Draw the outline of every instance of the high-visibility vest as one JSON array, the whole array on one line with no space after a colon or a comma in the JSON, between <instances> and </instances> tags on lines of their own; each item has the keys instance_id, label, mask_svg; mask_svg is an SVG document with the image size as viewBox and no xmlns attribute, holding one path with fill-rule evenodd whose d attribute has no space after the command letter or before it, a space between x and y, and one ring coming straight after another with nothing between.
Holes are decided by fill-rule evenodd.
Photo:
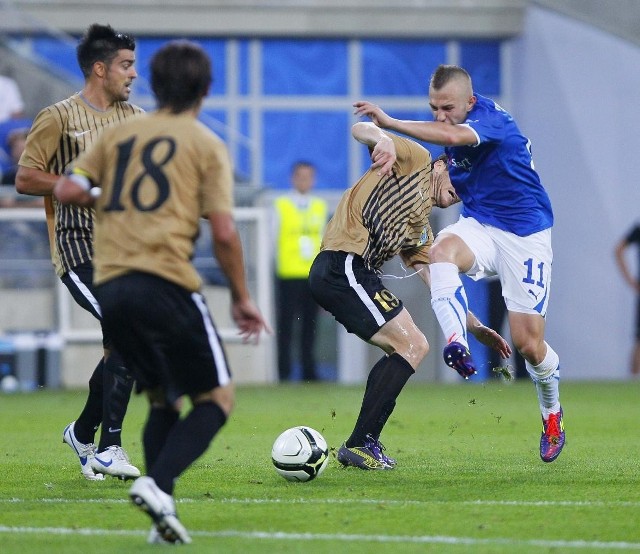
<instances>
[{"instance_id":1,"label":"high-visibility vest","mask_svg":"<svg viewBox=\"0 0 640 554\"><path fill-rule=\"evenodd\" d=\"M307 278L311 265L320 248L322 236L327 219L328 211L327 203L323 199L311 196L305 208L300 208L290 196L281 196L274 201L279 223L278 227L276 261L276 275L280 278Z\"/></svg>"}]
</instances>

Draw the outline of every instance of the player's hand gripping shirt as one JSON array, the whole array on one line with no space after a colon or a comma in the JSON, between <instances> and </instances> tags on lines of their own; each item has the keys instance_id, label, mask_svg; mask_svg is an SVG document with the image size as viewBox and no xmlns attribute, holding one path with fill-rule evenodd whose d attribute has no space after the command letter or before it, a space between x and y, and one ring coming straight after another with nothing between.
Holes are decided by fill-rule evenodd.
<instances>
[{"instance_id":1,"label":"player's hand gripping shirt","mask_svg":"<svg viewBox=\"0 0 640 554\"><path fill-rule=\"evenodd\" d=\"M427 150L415 142L389 133L395 145L397 157L392 176L378 176L375 170L368 170L359 181L344 193L325 231L321 249L350 252L360 255L371 268L378 269L386 261L399 253L408 267L416 263L429 263L428 251L433 241L433 235L428 219L432 206L431 167L431 155Z\"/></svg>"}]
</instances>

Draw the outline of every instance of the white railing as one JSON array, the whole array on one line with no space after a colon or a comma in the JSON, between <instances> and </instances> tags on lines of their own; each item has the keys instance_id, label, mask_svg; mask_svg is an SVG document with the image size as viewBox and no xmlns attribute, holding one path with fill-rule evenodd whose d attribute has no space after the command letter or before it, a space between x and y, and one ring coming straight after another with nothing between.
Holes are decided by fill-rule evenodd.
<instances>
[{"instance_id":1,"label":"white railing","mask_svg":"<svg viewBox=\"0 0 640 554\"><path fill-rule=\"evenodd\" d=\"M252 294L261 311L270 318L273 312L272 275L271 265L272 253L267 210L263 208L236 208L234 213L237 225L243 239L245 253L247 276ZM54 279L51 293L54 297L55 312L52 317L56 328L66 342L101 342L101 333L98 325L87 324L86 320L80 325L76 323L78 308L73 299L59 279ZM0 208L0 222L43 222L45 218L44 210L39 208ZM0 275L5 271L27 269L53 273L50 260L35 260L26 258L14 259L3 257L0 261ZM240 342L237 331L233 325L219 327L219 331L223 339L233 342ZM216 267L212 252L195 259L196 264L204 268ZM2 232L5 228L0 225L0 241L7 241L11 240L8 234ZM204 223L202 233L204 238L209 231ZM0 322L0 328L7 327L6 322ZM206 296L210 287L204 286ZM220 294L223 287L215 287ZM20 287L15 287L18 294ZM12 247L19 248L19 244Z\"/></svg>"}]
</instances>

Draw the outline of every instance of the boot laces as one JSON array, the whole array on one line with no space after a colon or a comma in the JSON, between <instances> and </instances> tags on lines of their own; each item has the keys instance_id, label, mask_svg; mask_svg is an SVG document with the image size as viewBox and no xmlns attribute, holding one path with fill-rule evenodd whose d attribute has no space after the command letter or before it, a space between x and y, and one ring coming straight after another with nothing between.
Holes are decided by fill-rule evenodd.
<instances>
[{"instance_id":1,"label":"boot laces","mask_svg":"<svg viewBox=\"0 0 640 554\"><path fill-rule=\"evenodd\" d=\"M560 434L559 414L550 414L547 422L545 428L545 434L550 444L557 444L559 440Z\"/></svg>"}]
</instances>

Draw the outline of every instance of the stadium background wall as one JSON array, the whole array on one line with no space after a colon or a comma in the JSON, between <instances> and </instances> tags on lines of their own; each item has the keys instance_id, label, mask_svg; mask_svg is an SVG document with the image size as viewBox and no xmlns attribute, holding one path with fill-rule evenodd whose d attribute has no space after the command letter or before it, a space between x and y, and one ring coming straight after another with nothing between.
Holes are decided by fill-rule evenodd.
<instances>
[{"instance_id":1,"label":"stadium background wall","mask_svg":"<svg viewBox=\"0 0 640 554\"><path fill-rule=\"evenodd\" d=\"M165 2L84 2L80 10L77 3L24 0L0 4L1 66L17 78L26 92L39 94L28 103L32 111L78 88L79 79L69 34L77 34L93 21L106 22L137 35L139 80L132 101L152 108L146 81L149 56L158 45L169 38L188 37L201 41L215 59L216 84L205 105L205 120L230 144L238 174L239 205L265 207L273 194L286 185L290 161L298 157L308 157L318 165L318 189L332 200L367 166L366 152L349 138L352 100L371 98L399 117L427 118L426 89L429 74L438 63L460 63L471 71L477 91L491 96L513 113L526 135L532 140L535 163L551 196L556 214L554 279L547 334L562 353L564 379L626 378L633 317L632 295L617 274L611 252L615 241L638 215L639 195L630 160L634 159L632 130L638 127L640 115L622 108L633 105L639 77L627 69L640 63L640 47L621 29L608 25L617 12L631 9L629 2L594 18L586 12L597 9L597 3L581 2L585 12L573 15L576 2L477 1L376 2L334 1L313 2L313 7L297 2L201 1ZM426 379L455 380L439 361L441 338L433 323L423 286L414 279L392 280L428 337L433 349L419 375ZM63 362L63 383L77 382L66 374L89 346L72 344ZM481 285L471 291L471 305L483 316L484 289ZM16 314L0 307L0 330L14 326ZM270 373L256 365L242 380L268 380ZM436 229L455 218L455 213L436 213ZM45 299L46 318L56 322L55 303ZM360 355L365 366L376 353L366 349ZM398 263L392 262L387 273L403 275ZM16 302L27 315L30 304ZM23 314L20 320L36 320ZM357 371L349 379L361 378Z\"/></svg>"}]
</instances>

